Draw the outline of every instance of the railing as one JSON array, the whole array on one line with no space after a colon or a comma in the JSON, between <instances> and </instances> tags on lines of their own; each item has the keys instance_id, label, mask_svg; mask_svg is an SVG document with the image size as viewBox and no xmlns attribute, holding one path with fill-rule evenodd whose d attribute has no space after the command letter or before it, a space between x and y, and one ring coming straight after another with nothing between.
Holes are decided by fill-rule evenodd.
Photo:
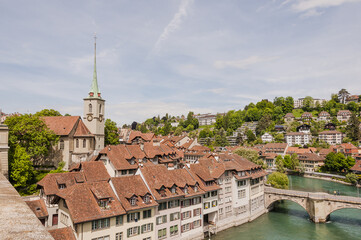
<instances>
[{"instance_id":1,"label":"railing","mask_svg":"<svg viewBox=\"0 0 361 240\"><path fill-rule=\"evenodd\" d=\"M300 191L290 190L278 189L270 187L265 187L264 190L265 193L271 193L283 195L299 197L312 198L314 199L327 200L352 203L361 204L361 198L355 197L345 196L326 194L328 193L313 193Z\"/></svg>"}]
</instances>

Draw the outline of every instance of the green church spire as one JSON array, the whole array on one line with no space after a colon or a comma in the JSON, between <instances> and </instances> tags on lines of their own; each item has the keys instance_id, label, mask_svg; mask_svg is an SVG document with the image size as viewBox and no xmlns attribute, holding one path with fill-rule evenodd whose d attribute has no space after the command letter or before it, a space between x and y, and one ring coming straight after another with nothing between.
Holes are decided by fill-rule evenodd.
<instances>
[{"instance_id":1,"label":"green church spire","mask_svg":"<svg viewBox=\"0 0 361 240\"><path fill-rule=\"evenodd\" d=\"M96 35L94 35L94 66L93 79L91 88L89 93L89 97L96 98L101 98L101 94L99 90L97 80L96 63Z\"/></svg>"}]
</instances>

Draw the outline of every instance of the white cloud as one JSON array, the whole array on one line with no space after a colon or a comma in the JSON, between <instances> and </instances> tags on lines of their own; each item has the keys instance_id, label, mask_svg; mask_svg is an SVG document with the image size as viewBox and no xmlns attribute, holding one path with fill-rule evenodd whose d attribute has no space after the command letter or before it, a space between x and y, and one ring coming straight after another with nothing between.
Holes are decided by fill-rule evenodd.
<instances>
[{"instance_id":1,"label":"white cloud","mask_svg":"<svg viewBox=\"0 0 361 240\"><path fill-rule=\"evenodd\" d=\"M321 12L316 10L319 9L332 7L339 6L346 3L360 2L360 0L298 0L297 3L296 3L292 5L292 9L297 12L307 12L302 16L315 16L320 15L323 13Z\"/></svg>"},{"instance_id":2,"label":"white cloud","mask_svg":"<svg viewBox=\"0 0 361 240\"><path fill-rule=\"evenodd\" d=\"M228 67L236 68L241 69L246 69L250 67L252 65L258 64L259 63L271 61L276 59L279 57L267 57L255 56L251 56L245 59L232 61L216 61L214 64L215 67L219 69L222 69Z\"/></svg>"},{"instance_id":3,"label":"white cloud","mask_svg":"<svg viewBox=\"0 0 361 240\"><path fill-rule=\"evenodd\" d=\"M164 29L162 33L158 39L154 47L153 52L157 54L160 51L162 43L167 40L170 34L178 29L181 24L183 20L188 14L189 9L191 5L193 2L193 0L182 0L182 1L178 9L178 11L170 22Z\"/></svg>"}]
</instances>

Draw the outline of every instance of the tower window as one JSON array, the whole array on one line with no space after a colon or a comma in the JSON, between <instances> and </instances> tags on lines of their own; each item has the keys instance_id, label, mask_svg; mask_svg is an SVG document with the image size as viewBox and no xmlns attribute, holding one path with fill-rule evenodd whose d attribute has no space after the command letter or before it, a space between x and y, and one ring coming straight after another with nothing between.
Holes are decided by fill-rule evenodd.
<instances>
[{"instance_id":1,"label":"tower window","mask_svg":"<svg viewBox=\"0 0 361 240\"><path fill-rule=\"evenodd\" d=\"M76 148L79 148L79 139L76 139Z\"/></svg>"},{"instance_id":2,"label":"tower window","mask_svg":"<svg viewBox=\"0 0 361 240\"><path fill-rule=\"evenodd\" d=\"M86 148L86 139L84 139L83 142L83 148Z\"/></svg>"},{"instance_id":3,"label":"tower window","mask_svg":"<svg viewBox=\"0 0 361 240\"><path fill-rule=\"evenodd\" d=\"M101 103L99 106L99 114L103 113L101 112L102 108L102 107Z\"/></svg>"},{"instance_id":4,"label":"tower window","mask_svg":"<svg viewBox=\"0 0 361 240\"><path fill-rule=\"evenodd\" d=\"M89 104L89 113L93 112L92 111L92 104Z\"/></svg>"}]
</instances>

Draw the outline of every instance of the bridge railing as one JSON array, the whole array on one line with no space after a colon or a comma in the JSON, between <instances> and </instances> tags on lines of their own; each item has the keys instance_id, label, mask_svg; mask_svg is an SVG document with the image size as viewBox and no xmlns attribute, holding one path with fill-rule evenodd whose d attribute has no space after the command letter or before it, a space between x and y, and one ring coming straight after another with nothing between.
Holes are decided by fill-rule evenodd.
<instances>
[{"instance_id":1,"label":"bridge railing","mask_svg":"<svg viewBox=\"0 0 361 240\"><path fill-rule=\"evenodd\" d=\"M291 190L279 189L274 188L270 187L265 187L264 190L265 193L271 193L285 195L289 196L306 197L316 199L324 200L328 200L342 202L354 203L361 204L361 198L348 196L334 195L329 194L325 193L319 193L307 192Z\"/></svg>"}]
</instances>

